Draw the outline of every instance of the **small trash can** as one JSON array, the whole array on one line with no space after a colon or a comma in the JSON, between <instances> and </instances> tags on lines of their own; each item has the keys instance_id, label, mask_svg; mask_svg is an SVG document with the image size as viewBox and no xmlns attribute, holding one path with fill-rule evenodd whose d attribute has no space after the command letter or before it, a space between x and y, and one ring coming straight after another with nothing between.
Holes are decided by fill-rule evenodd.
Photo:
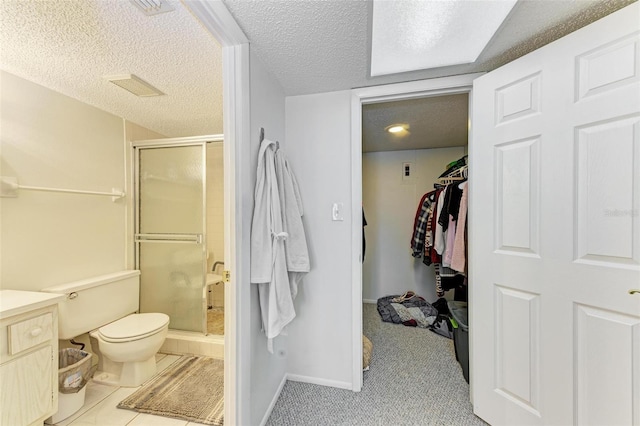
<instances>
[{"instance_id":1,"label":"small trash can","mask_svg":"<svg viewBox=\"0 0 640 426\"><path fill-rule=\"evenodd\" d=\"M453 336L456 358L462 369L463 375L466 381L469 382L469 363L468 310L467 302L453 301L448 301L447 304L453 319L452 323L454 328L454 336Z\"/></svg>"},{"instance_id":2,"label":"small trash can","mask_svg":"<svg viewBox=\"0 0 640 426\"><path fill-rule=\"evenodd\" d=\"M55 424L65 419L75 413L84 405L86 385L91 376L92 368L91 354L82 350L74 348L67 348L59 350L58 391L58 412L50 418L50 423Z\"/></svg>"}]
</instances>

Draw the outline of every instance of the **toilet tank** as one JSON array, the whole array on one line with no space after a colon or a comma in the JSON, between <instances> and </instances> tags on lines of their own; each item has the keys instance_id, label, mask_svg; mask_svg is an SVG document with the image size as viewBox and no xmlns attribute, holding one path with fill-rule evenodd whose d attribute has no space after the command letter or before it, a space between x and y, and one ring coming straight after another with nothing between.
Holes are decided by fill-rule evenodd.
<instances>
[{"instance_id":1,"label":"toilet tank","mask_svg":"<svg viewBox=\"0 0 640 426\"><path fill-rule=\"evenodd\" d=\"M128 270L50 287L41 290L42 292L66 294L66 298L59 303L58 327L60 340L68 340L93 330L135 312L139 310L139 284L140 270Z\"/></svg>"}]
</instances>

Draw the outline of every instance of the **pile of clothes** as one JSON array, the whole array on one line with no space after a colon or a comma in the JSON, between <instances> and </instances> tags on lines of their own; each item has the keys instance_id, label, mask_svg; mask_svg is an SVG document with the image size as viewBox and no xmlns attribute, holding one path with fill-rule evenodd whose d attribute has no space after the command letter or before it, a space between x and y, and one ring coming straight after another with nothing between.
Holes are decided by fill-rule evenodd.
<instances>
[{"instance_id":1,"label":"pile of clothes","mask_svg":"<svg viewBox=\"0 0 640 426\"><path fill-rule=\"evenodd\" d=\"M453 328L449 319L449 312L445 298L441 298L432 305L423 298L417 295L412 291L408 291L401 295L395 295L383 297L377 300L377 309L381 317L382 321L414 327L426 328L438 334L449 338L453 338Z\"/></svg>"}]
</instances>

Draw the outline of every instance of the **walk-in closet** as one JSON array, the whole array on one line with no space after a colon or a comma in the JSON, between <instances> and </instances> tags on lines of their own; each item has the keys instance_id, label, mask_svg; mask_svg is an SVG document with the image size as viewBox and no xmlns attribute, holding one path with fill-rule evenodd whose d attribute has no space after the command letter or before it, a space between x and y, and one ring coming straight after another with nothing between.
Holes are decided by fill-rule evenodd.
<instances>
[{"instance_id":1,"label":"walk-in closet","mask_svg":"<svg viewBox=\"0 0 640 426\"><path fill-rule=\"evenodd\" d=\"M468 405L468 343L462 339L468 337L466 317L456 322L455 317L466 316L468 287L473 284L467 281L467 207L468 163L469 97L466 93L362 105L363 132L362 181L364 259L362 265L363 320L365 337L369 329L373 343L373 354L370 369L375 369L376 347L384 352L387 342L375 339L389 339L389 332L378 334L378 328L367 324L381 321L384 327L396 327L396 332L405 334L409 341L398 344L397 351L410 351L420 354L413 367L431 376L428 360L434 357L447 364L450 374L441 383L443 390L465 388L462 397ZM371 373L365 372L363 386L367 386L367 375Z\"/></svg>"}]
</instances>

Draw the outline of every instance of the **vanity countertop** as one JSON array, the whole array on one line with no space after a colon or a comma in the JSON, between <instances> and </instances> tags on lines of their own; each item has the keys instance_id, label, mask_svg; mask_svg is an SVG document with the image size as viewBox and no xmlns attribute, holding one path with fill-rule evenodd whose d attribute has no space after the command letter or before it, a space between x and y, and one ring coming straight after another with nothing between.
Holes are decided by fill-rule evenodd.
<instances>
[{"instance_id":1,"label":"vanity countertop","mask_svg":"<svg viewBox=\"0 0 640 426\"><path fill-rule=\"evenodd\" d=\"M0 290L0 319L2 319L19 314L44 307L57 303L65 298L65 294L48 293L33 291L9 290Z\"/></svg>"}]
</instances>

